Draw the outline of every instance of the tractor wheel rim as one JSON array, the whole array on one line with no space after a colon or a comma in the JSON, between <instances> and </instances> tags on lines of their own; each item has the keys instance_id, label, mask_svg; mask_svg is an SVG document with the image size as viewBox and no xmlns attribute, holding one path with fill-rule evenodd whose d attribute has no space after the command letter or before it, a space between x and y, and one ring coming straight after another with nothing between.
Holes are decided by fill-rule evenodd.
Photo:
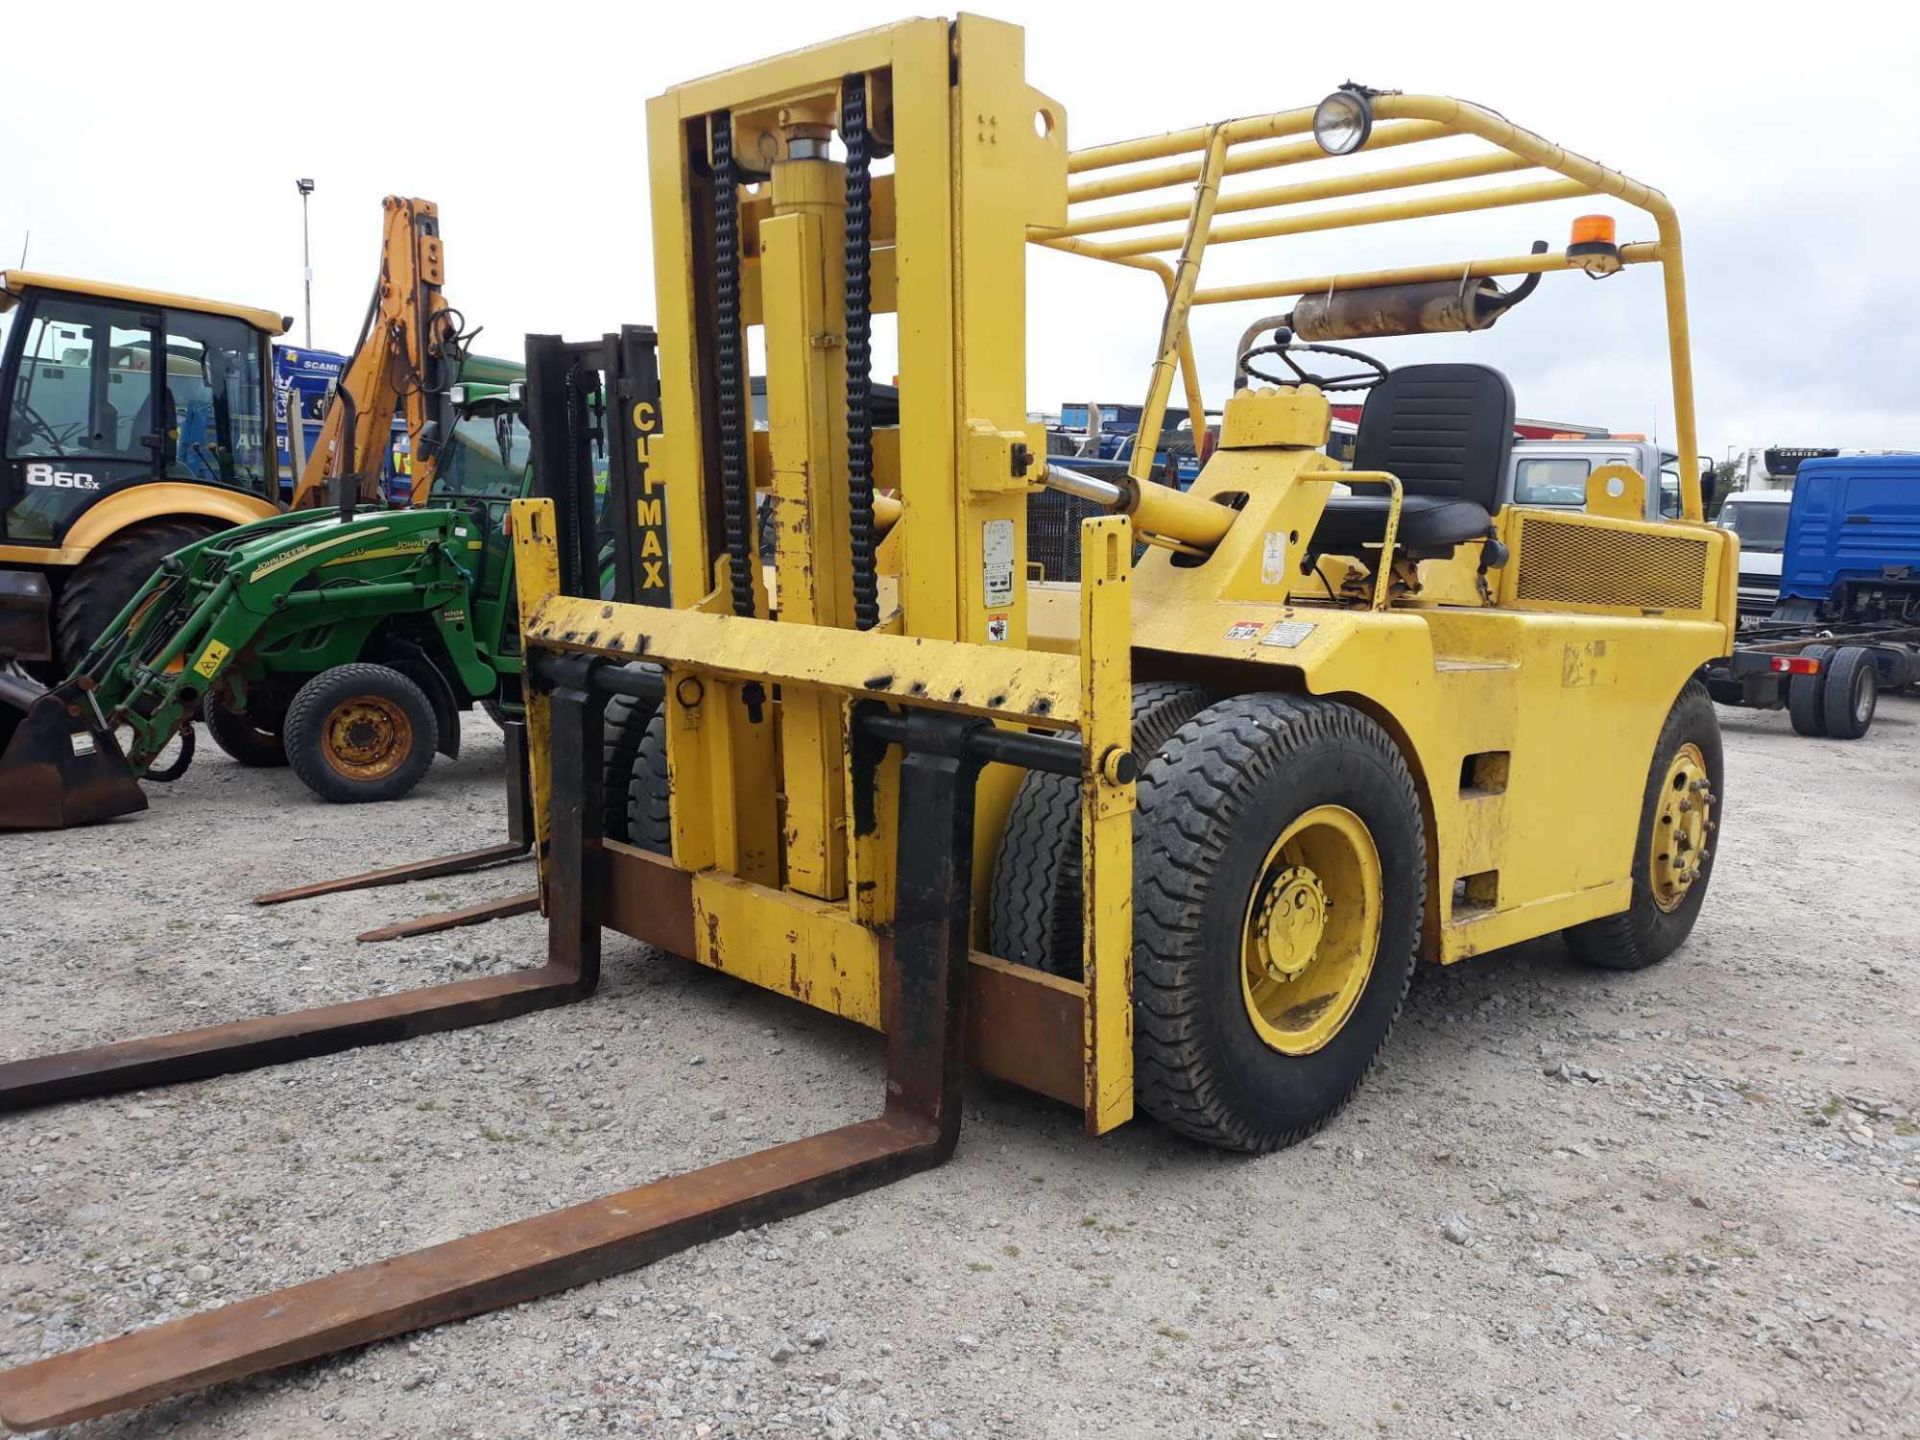
<instances>
[{"instance_id":1,"label":"tractor wheel rim","mask_svg":"<svg viewBox=\"0 0 1920 1440\"><path fill-rule=\"evenodd\" d=\"M357 696L341 702L328 714L322 728L322 751L329 765L340 774L354 780L378 780L392 774L405 761L413 746L413 728L403 708L383 696Z\"/></svg>"},{"instance_id":2,"label":"tractor wheel rim","mask_svg":"<svg viewBox=\"0 0 1920 1440\"><path fill-rule=\"evenodd\" d=\"M1854 685L1854 718L1856 723L1863 725L1870 719L1874 708L1875 698L1863 667L1856 677Z\"/></svg>"},{"instance_id":3,"label":"tractor wheel rim","mask_svg":"<svg viewBox=\"0 0 1920 1440\"><path fill-rule=\"evenodd\" d=\"M1655 904L1664 912L1676 911L1699 881L1707 856L1713 797L1703 752L1692 742L1682 745L1672 757L1661 790L1650 839L1651 887Z\"/></svg>"},{"instance_id":4,"label":"tractor wheel rim","mask_svg":"<svg viewBox=\"0 0 1920 1440\"><path fill-rule=\"evenodd\" d=\"M1242 927L1241 990L1249 1019L1264 1044L1287 1055L1305 1055L1321 1049L1345 1026L1365 989L1378 951L1385 885L1378 850L1363 819L1337 804L1312 807L1289 824L1272 845L1256 879Z\"/></svg>"}]
</instances>

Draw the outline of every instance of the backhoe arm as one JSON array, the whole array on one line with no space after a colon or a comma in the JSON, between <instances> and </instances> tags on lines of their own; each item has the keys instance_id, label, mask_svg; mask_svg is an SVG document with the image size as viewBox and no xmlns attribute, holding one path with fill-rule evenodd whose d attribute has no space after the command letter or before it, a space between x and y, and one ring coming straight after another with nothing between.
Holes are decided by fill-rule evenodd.
<instances>
[{"instance_id":1,"label":"backhoe arm","mask_svg":"<svg viewBox=\"0 0 1920 1440\"><path fill-rule=\"evenodd\" d=\"M323 427L295 488L291 504L297 509L326 504L335 499L334 481L349 476L361 501L379 502L388 432L395 412L404 411L411 461L411 504L422 504L430 492L440 450L453 422L448 392L458 363L459 324L443 299L444 257L435 204L424 199L389 196L386 201L380 272L360 340L326 412Z\"/></svg>"}]
</instances>

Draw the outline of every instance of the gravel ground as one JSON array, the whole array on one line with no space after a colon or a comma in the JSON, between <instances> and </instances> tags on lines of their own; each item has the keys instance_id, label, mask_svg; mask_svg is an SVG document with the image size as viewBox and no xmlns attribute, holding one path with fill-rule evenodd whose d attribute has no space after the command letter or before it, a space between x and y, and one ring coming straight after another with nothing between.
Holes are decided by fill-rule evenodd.
<instances>
[{"instance_id":1,"label":"gravel ground","mask_svg":"<svg viewBox=\"0 0 1920 1440\"><path fill-rule=\"evenodd\" d=\"M1062 1109L984 1080L970 1083L959 1158L942 1171L575 1292L68 1432L87 1437L958 1436L1583 1437L1920 1435L1920 933L1912 921L1920 783L1920 700L1890 699L1865 743L1800 740L1781 715L1726 711L1730 798L1713 895L1691 943L1661 969L1633 977L1586 972L1548 941L1422 978L1380 1070L1345 1116L1309 1145L1253 1161L1204 1153L1143 1122L1094 1143ZM874 1036L614 938L600 997L574 1008L270 1071L0 1118L0 1362L13 1363L847 1121L877 1105L880 1052ZM250 908L255 891L489 841L500 833L501 745L479 720L458 766L441 763L410 801L372 810L319 805L285 772L244 772L213 751L139 819L61 836L0 836L10 890L0 909L0 1057L354 997L529 962L542 943L534 917L383 947L351 943L366 926L521 888L526 867L272 910Z\"/></svg>"}]
</instances>

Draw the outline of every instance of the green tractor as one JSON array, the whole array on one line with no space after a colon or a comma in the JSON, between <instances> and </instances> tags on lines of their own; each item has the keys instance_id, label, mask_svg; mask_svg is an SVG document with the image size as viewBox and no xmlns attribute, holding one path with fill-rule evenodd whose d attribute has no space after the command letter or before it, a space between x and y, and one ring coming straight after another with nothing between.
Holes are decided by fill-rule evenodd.
<instances>
[{"instance_id":1,"label":"green tractor","mask_svg":"<svg viewBox=\"0 0 1920 1440\"><path fill-rule=\"evenodd\" d=\"M413 789L438 753L458 756L461 712L481 705L502 722L521 713L521 669L509 505L537 489L521 385L454 385L455 426L443 447L428 504L418 509L357 506L291 512L215 534L176 551L138 592L64 682L48 691L33 685L18 668L1 669L0 728L0 828L59 828L146 808L136 780L172 780L190 764L196 716L219 746L243 765L288 766L317 797L340 803L392 800ZM608 474L641 447L606 443L626 436L602 406L584 428L565 424L555 474L574 468L572 512L591 516L576 549L593 556L588 585L611 596L619 583L607 508Z\"/></svg>"}]
</instances>

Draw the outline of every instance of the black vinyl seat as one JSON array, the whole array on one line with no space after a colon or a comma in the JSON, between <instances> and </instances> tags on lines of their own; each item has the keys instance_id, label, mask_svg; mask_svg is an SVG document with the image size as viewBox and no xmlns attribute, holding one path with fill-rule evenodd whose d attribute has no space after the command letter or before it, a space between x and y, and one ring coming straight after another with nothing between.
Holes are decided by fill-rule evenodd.
<instances>
[{"instance_id":1,"label":"black vinyl seat","mask_svg":"<svg viewBox=\"0 0 1920 1440\"><path fill-rule=\"evenodd\" d=\"M1401 479L1404 495L1397 540L1407 550L1440 553L1489 535L1501 483L1512 451L1516 403L1511 385L1500 371L1478 364L1427 364L1397 368L1369 392L1359 424L1352 467L1355 471L1386 471ZM1347 553L1384 540L1391 496L1370 486L1368 492L1329 498L1311 544L1315 552Z\"/></svg>"}]
</instances>

